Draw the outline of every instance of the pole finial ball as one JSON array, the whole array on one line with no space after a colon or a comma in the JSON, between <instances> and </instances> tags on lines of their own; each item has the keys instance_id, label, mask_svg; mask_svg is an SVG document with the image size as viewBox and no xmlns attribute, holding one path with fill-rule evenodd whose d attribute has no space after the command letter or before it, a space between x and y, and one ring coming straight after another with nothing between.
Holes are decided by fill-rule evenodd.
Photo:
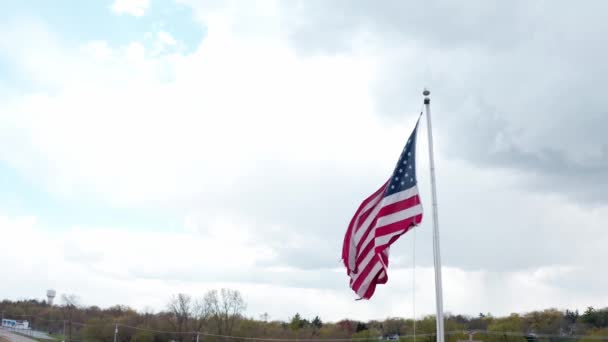
<instances>
[{"instance_id":1,"label":"pole finial ball","mask_svg":"<svg viewBox=\"0 0 608 342\"><path fill-rule=\"evenodd\" d=\"M423 91L423 95L425 96L429 96L430 95L430 91L429 90L425 88Z\"/></svg>"}]
</instances>

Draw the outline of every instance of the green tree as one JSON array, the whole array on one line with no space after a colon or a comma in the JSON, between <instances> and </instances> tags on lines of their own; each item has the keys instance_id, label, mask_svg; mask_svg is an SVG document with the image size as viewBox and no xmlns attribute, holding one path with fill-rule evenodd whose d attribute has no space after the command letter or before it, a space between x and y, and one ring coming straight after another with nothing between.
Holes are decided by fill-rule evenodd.
<instances>
[{"instance_id":1,"label":"green tree","mask_svg":"<svg viewBox=\"0 0 608 342\"><path fill-rule=\"evenodd\" d=\"M302 318L299 313L296 313L292 318L289 325L292 330L298 330L306 327L310 325L310 321L309 323L308 320Z\"/></svg>"},{"instance_id":2,"label":"green tree","mask_svg":"<svg viewBox=\"0 0 608 342\"><path fill-rule=\"evenodd\" d=\"M319 329L323 326L323 323L319 317L320 316L315 316L311 323L314 328Z\"/></svg>"}]
</instances>

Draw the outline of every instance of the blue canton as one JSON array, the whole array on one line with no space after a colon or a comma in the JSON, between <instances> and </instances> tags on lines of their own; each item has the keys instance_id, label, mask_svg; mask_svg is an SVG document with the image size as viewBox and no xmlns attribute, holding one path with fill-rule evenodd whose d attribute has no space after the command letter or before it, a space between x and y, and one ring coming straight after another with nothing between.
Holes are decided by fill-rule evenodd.
<instances>
[{"instance_id":1,"label":"blue canton","mask_svg":"<svg viewBox=\"0 0 608 342\"><path fill-rule=\"evenodd\" d=\"M402 152L389 182L384 196L388 196L398 192L406 190L416 185L417 184L415 163L416 145L416 138L418 125L418 121Z\"/></svg>"}]
</instances>

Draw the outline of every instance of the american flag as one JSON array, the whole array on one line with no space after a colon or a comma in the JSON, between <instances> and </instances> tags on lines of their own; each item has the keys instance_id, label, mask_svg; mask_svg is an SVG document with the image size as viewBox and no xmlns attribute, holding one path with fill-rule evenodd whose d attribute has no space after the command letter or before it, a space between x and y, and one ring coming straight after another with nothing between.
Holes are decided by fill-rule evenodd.
<instances>
[{"instance_id":1,"label":"american flag","mask_svg":"<svg viewBox=\"0 0 608 342\"><path fill-rule=\"evenodd\" d=\"M418 125L418 121L404 148L390 178L375 192L362 202L352 219L346 232L343 245L342 258L350 279L350 286L361 299L369 299L373 294L377 284L385 284L389 278L387 273L389 250L390 245L402 235L421 222L423 211L417 186L415 158L416 152L416 137Z\"/></svg>"}]
</instances>

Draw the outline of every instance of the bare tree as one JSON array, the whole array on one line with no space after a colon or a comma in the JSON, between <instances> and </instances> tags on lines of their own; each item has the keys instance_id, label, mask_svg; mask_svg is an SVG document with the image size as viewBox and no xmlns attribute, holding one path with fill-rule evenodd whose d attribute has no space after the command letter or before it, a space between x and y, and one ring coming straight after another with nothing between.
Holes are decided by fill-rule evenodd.
<instances>
[{"instance_id":1,"label":"bare tree","mask_svg":"<svg viewBox=\"0 0 608 342\"><path fill-rule=\"evenodd\" d=\"M209 319L210 313L204 299L200 299L194 302L193 308L192 315L194 325L193 326L195 331L201 331Z\"/></svg>"},{"instance_id":2,"label":"bare tree","mask_svg":"<svg viewBox=\"0 0 608 342\"><path fill-rule=\"evenodd\" d=\"M68 341L68 342L72 341L72 323L73 315L75 311L79 306L79 299L76 295L72 294L62 294L61 299L63 305L62 309L64 316L64 340ZM67 339L66 336L66 324L67 322Z\"/></svg>"},{"instance_id":3,"label":"bare tree","mask_svg":"<svg viewBox=\"0 0 608 342\"><path fill-rule=\"evenodd\" d=\"M173 326L176 332L180 333L187 330L190 322L192 310L192 299L189 295L180 293L176 296L172 297L168 305L168 309L171 314L170 322ZM180 337L181 340L181 334Z\"/></svg>"},{"instance_id":4,"label":"bare tree","mask_svg":"<svg viewBox=\"0 0 608 342\"><path fill-rule=\"evenodd\" d=\"M217 290L214 290L207 292L203 299L204 303L204 310L208 315L209 319L214 322L218 334L223 335L230 335L232 332L235 325L236 321L242 317L242 314L246 308L246 304L241 295L237 290L225 289L221 289L219 295Z\"/></svg>"}]
</instances>

